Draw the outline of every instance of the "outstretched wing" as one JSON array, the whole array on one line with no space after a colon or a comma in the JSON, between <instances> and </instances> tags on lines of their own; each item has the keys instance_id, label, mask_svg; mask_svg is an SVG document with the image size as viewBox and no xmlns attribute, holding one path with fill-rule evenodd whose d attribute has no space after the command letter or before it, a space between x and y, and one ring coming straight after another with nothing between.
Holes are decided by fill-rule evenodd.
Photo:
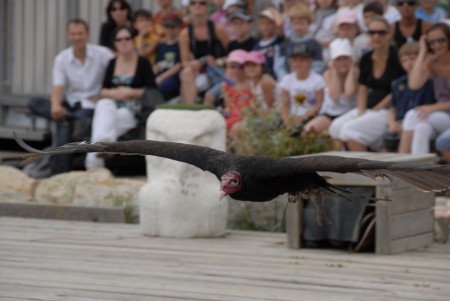
<instances>
[{"instance_id":1,"label":"outstretched wing","mask_svg":"<svg viewBox=\"0 0 450 301\"><path fill-rule=\"evenodd\" d=\"M173 142L167 142L147 140L137 140L118 142L105 142L91 143L85 142L73 143L69 143L59 147L50 148L44 151L38 150L28 145L14 133L14 137L19 146L31 153L23 155L24 163L26 163L37 160L46 155L53 155L96 152L101 152L118 154L123 155L151 155L186 163L197 167L205 171L208 171L214 174L219 178L223 173L227 161L232 160L233 156L224 152L207 147Z\"/></svg>"},{"instance_id":2,"label":"outstretched wing","mask_svg":"<svg viewBox=\"0 0 450 301\"><path fill-rule=\"evenodd\" d=\"M309 157L289 158L283 158L274 163L271 169L272 176L294 177L301 174L316 172L354 173L373 178L383 177L387 178L396 177L412 185L421 190L428 191L438 191L450 188L450 165L439 165L428 163L405 163L378 161L354 158L348 158L336 156L307 156Z\"/></svg>"}]
</instances>

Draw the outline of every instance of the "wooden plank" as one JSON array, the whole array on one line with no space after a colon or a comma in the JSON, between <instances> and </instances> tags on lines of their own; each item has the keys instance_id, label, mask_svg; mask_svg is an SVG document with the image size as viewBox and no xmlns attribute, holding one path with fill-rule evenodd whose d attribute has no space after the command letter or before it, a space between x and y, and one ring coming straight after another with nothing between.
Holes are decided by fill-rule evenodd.
<instances>
[{"instance_id":1,"label":"wooden plank","mask_svg":"<svg viewBox=\"0 0 450 301\"><path fill-rule=\"evenodd\" d=\"M391 193L391 200L392 198L391 207L391 213L394 215L399 214L416 211L428 208L432 208L434 205L435 193L431 192L423 192L411 187L410 188L393 190Z\"/></svg>"},{"instance_id":2,"label":"wooden plank","mask_svg":"<svg viewBox=\"0 0 450 301\"><path fill-rule=\"evenodd\" d=\"M434 218L432 212L432 208L428 208L421 210L393 216L391 216L390 221L390 236L392 240L419 235L427 233L433 233L434 222Z\"/></svg>"},{"instance_id":3,"label":"wooden plank","mask_svg":"<svg viewBox=\"0 0 450 301\"><path fill-rule=\"evenodd\" d=\"M288 248L293 249L298 249L301 247L302 223L302 213L303 201L298 201L295 203L289 203L286 214L286 220L287 240L287 244Z\"/></svg>"},{"instance_id":4,"label":"wooden plank","mask_svg":"<svg viewBox=\"0 0 450 301\"><path fill-rule=\"evenodd\" d=\"M109 208L96 208L86 207L64 206L60 206L36 204L24 204L4 203L0 203L0 216L21 217L36 218L55 219L102 222L125 223L125 214L123 209Z\"/></svg>"},{"instance_id":5,"label":"wooden plank","mask_svg":"<svg viewBox=\"0 0 450 301\"><path fill-rule=\"evenodd\" d=\"M391 241L390 244L390 253L392 254L396 254L407 251L407 250L411 250L431 245L433 242L433 233L426 233L412 237L401 238L401 239Z\"/></svg>"},{"instance_id":6,"label":"wooden plank","mask_svg":"<svg viewBox=\"0 0 450 301\"><path fill-rule=\"evenodd\" d=\"M375 237L375 254L390 254L391 228L390 220L391 212L391 205L389 201L378 201L376 204L375 214L376 218L375 226L376 224ZM382 195L389 194L390 190L390 187L376 187L376 196Z\"/></svg>"}]
</instances>

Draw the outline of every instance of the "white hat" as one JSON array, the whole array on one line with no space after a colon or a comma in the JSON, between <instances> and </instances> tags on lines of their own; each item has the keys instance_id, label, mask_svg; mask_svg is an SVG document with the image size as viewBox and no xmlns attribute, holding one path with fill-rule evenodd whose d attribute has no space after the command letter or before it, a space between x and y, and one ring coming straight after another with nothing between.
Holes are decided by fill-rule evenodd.
<instances>
[{"instance_id":1,"label":"white hat","mask_svg":"<svg viewBox=\"0 0 450 301\"><path fill-rule=\"evenodd\" d=\"M354 50L349 40L345 38L337 38L332 41L329 46L331 60L333 60L341 56L348 56L353 58L354 56Z\"/></svg>"},{"instance_id":2,"label":"white hat","mask_svg":"<svg viewBox=\"0 0 450 301\"><path fill-rule=\"evenodd\" d=\"M242 6L243 6L243 3L239 0L226 0L223 6L223 9L226 10L230 7L235 5Z\"/></svg>"}]
</instances>

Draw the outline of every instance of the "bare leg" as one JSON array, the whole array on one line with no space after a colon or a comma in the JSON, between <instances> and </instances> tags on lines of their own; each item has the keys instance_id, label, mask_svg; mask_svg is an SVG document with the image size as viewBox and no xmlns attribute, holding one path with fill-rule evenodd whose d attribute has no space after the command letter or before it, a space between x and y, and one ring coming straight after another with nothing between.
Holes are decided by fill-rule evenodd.
<instances>
[{"instance_id":1,"label":"bare leg","mask_svg":"<svg viewBox=\"0 0 450 301\"><path fill-rule=\"evenodd\" d=\"M450 152L448 151L441 151L441 152L442 157L447 161L445 162L450 163Z\"/></svg>"},{"instance_id":2,"label":"bare leg","mask_svg":"<svg viewBox=\"0 0 450 301\"><path fill-rule=\"evenodd\" d=\"M358 142L353 140L350 140L346 142L347 146L350 152L351 151L366 151L368 150L367 146L363 145Z\"/></svg>"},{"instance_id":3,"label":"bare leg","mask_svg":"<svg viewBox=\"0 0 450 301\"><path fill-rule=\"evenodd\" d=\"M214 95L208 92L207 91L204 98L204 102L202 102L206 105L214 106L214 103L215 99Z\"/></svg>"},{"instance_id":4,"label":"bare leg","mask_svg":"<svg viewBox=\"0 0 450 301\"><path fill-rule=\"evenodd\" d=\"M398 152L401 153L411 153L411 146L413 134L413 131L403 131L401 137Z\"/></svg>"},{"instance_id":5,"label":"bare leg","mask_svg":"<svg viewBox=\"0 0 450 301\"><path fill-rule=\"evenodd\" d=\"M331 123L331 119L325 116L317 116L306 124L304 127L304 131L307 132L313 131L317 133L320 133L325 130L328 129Z\"/></svg>"},{"instance_id":6,"label":"bare leg","mask_svg":"<svg viewBox=\"0 0 450 301\"><path fill-rule=\"evenodd\" d=\"M196 74L191 68L187 67L182 71L181 76L181 102L184 103L195 103L197 98L198 91L197 90L195 79L196 78Z\"/></svg>"}]
</instances>

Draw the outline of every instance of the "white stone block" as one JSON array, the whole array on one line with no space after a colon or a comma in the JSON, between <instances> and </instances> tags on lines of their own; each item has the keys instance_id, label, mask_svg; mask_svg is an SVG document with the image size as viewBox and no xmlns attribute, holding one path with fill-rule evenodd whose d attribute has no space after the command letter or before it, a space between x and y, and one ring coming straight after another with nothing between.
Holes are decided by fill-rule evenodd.
<instances>
[{"instance_id":1,"label":"white stone block","mask_svg":"<svg viewBox=\"0 0 450 301\"><path fill-rule=\"evenodd\" d=\"M226 198L219 203L219 192L220 182L214 175L187 164L152 156L146 156L148 182L141 190L139 195L140 209L140 220L142 231L145 235L156 236L186 238L201 237L212 237L223 236L226 230L228 206ZM226 135L224 118L214 110L191 111L183 110L165 110L159 109L152 113L147 122L147 139L152 140L180 142L206 146L225 151Z\"/></svg>"}]
</instances>

